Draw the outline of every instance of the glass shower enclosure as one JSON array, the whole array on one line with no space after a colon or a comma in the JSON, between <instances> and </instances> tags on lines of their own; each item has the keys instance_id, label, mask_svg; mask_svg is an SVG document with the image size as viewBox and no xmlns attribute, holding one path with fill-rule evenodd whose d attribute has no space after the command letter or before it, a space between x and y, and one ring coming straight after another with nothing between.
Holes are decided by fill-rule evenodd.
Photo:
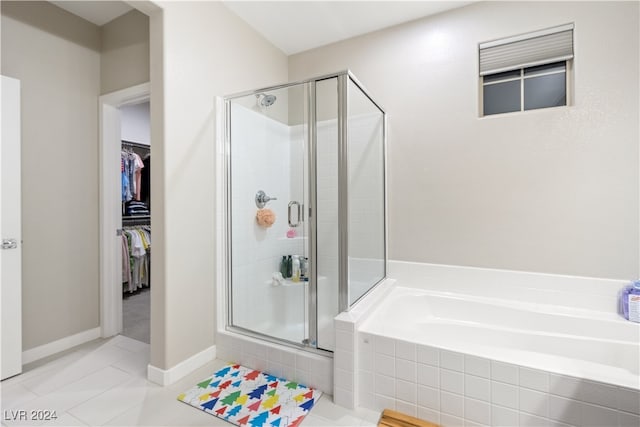
<instances>
[{"instance_id":1,"label":"glass shower enclosure","mask_svg":"<svg viewBox=\"0 0 640 427\"><path fill-rule=\"evenodd\" d=\"M386 277L386 114L348 70L308 80L233 95L225 98L226 120L225 162L227 235L226 239L227 329L252 336L311 350L334 351L333 317L350 307Z\"/></svg>"}]
</instances>

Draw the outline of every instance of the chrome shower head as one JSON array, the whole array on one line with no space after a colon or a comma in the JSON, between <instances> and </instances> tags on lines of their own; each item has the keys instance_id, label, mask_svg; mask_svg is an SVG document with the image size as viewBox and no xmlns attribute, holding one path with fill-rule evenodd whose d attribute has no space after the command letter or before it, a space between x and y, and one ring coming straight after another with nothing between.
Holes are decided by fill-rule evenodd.
<instances>
[{"instance_id":1,"label":"chrome shower head","mask_svg":"<svg viewBox=\"0 0 640 427\"><path fill-rule=\"evenodd\" d=\"M274 95L273 95L261 93L255 95L258 100L261 96L262 98L260 101L260 105L265 106L263 107L268 107L274 104L276 100L276 96Z\"/></svg>"}]
</instances>

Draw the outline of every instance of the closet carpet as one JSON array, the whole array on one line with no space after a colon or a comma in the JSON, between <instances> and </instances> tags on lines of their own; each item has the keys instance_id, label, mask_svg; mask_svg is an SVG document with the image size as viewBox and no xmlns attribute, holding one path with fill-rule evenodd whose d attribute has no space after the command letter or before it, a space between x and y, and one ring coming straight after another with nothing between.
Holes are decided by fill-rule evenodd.
<instances>
[{"instance_id":1,"label":"closet carpet","mask_svg":"<svg viewBox=\"0 0 640 427\"><path fill-rule=\"evenodd\" d=\"M137 293L129 296L126 293L123 298L123 331L122 335L149 344L150 342L150 288L144 288Z\"/></svg>"}]
</instances>

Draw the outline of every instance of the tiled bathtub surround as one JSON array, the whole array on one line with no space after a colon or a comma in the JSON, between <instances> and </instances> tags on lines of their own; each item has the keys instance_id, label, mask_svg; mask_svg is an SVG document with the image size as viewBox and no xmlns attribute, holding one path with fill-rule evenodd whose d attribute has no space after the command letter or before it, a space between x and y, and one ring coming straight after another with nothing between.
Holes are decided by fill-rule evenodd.
<instances>
[{"instance_id":1,"label":"tiled bathtub surround","mask_svg":"<svg viewBox=\"0 0 640 427\"><path fill-rule=\"evenodd\" d=\"M336 317L336 331L343 337L336 341L334 397L337 403L348 407L391 408L444 425L547 426L640 426L639 366L640 325L624 321L615 313L615 293L623 283L618 281L472 268L409 263L390 261L389 275L398 282L370 314L355 316L350 312Z\"/></svg>"},{"instance_id":2,"label":"tiled bathtub surround","mask_svg":"<svg viewBox=\"0 0 640 427\"><path fill-rule=\"evenodd\" d=\"M357 384L356 405L375 410L390 408L445 426L579 426L640 427L640 395L638 391L546 372L381 336L359 332L357 336ZM341 380L336 375L336 388Z\"/></svg>"}]
</instances>

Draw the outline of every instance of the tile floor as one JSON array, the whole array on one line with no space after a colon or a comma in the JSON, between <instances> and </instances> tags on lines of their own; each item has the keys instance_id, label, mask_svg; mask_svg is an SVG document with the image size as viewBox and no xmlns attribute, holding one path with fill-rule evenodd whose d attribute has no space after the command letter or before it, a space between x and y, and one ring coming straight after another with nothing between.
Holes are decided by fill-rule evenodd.
<instances>
[{"instance_id":1,"label":"tile floor","mask_svg":"<svg viewBox=\"0 0 640 427\"><path fill-rule=\"evenodd\" d=\"M119 336L106 340L96 340L58 355L27 365L23 374L0 382L2 426L206 426L231 426L231 424L177 401L176 396L228 363L217 359L207 364L176 383L162 388L146 380L146 369L149 359L149 345L123 336ZM365 409L349 410L339 407L332 402L331 396L323 396L302 423L302 427L357 426L376 426L379 413ZM20 410L56 411L57 419L51 421L15 420L10 418Z\"/></svg>"}]
</instances>

